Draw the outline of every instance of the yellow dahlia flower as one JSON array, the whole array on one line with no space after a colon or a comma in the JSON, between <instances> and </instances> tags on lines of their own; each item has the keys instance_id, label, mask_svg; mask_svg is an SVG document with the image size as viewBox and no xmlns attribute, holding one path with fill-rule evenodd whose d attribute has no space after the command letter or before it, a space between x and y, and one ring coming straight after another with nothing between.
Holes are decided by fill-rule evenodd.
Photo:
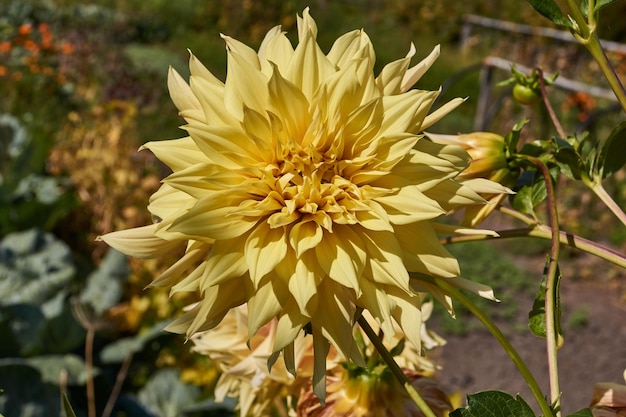
<instances>
[{"instance_id":1,"label":"yellow dahlia flower","mask_svg":"<svg viewBox=\"0 0 626 417\"><path fill-rule=\"evenodd\" d=\"M298 45L294 48L278 26L267 32L258 52L223 34L228 56L228 72L225 82L218 80L192 55L190 61L191 76L188 84L176 71L170 70L168 82L171 97L186 122L187 137L144 145L174 171L152 197L148 208L157 222L153 225L103 235L102 240L128 255L139 257L161 256L180 244L187 245L183 257L151 284L171 288L172 292L197 291L202 299L167 329L190 335L216 326L230 309L247 303L249 339L270 321L277 319L276 336L271 350L292 356L294 338L305 328L312 333L315 353L314 389L320 397L324 396L325 358L331 343L341 355L360 364L365 364L352 336L355 315L359 309L368 309L386 334L392 334L392 321L397 322L410 340L419 350L422 296L416 291L432 291L439 300L449 301L431 281L438 277L480 292L486 290L459 279L459 264L438 241L435 219L462 206L485 203L473 188L454 180L471 160L462 147L434 144L420 133L463 101L458 98L428 114L439 92L410 89L438 56L438 47L423 61L412 67L408 66L416 51L412 45L406 57L386 65L376 78L373 73L375 54L368 36L359 29L339 37L326 55L316 43L317 27L307 8L298 20ZM492 192L503 191L491 183Z\"/></svg>"}]
</instances>

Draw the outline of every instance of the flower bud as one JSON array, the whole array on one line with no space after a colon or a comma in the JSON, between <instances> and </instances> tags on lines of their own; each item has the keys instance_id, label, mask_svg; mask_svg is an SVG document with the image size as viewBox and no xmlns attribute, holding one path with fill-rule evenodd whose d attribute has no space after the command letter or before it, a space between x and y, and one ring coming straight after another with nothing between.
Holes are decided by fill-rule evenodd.
<instances>
[{"instance_id":1,"label":"flower bud","mask_svg":"<svg viewBox=\"0 0 626 417\"><path fill-rule=\"evenodd\" d=\"M469 166L460 174L458 178L484 178L491 179L498 171L507 167L504 138L497 134L489 132L473 132L473 133L454 135L444 135L427 133L427 136L434 142L442 144L456 145L465 149L472 158Z\"/></svg>"}]
</instances>

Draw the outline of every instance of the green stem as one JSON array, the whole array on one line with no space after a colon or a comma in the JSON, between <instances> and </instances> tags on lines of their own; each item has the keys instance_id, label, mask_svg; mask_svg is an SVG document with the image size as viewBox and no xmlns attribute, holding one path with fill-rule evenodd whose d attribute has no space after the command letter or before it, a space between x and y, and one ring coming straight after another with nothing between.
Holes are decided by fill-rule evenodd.
<instances>
[{"instance_id":1,"label":"green stem","mask_svg":"<svg viewBox=\"0 0 626 417\"><path fill-rule=\"evenodd\" d=\"M85 360L86 382L86 391L88 411L88 417L96 417L95 392L93 376L93 347L95 335L95 327L90 325L87 329L85 348Z\"/></svg>"},{"instance_id":2,"label":"green stem","mask_svg":"<svg viewBox=\"0 0 626 417\"><path fill-rule=\"evenodd\" d=\"M440 239L441 244L450 244L498 239L529 237L551 240L552 236L551 229L543 225L537 225L533 227L503 230L496 230L498 236L486 235L463 235L447 237ZM559 235L560 243L598 257L622 268L626 268L626 256L616 251L582 237L561 231Z\"/></svg>"},{"instance_id":3,"label":"green stem","mask_svg":"<svg viewBox=\"0 0 626 417\"><path fill-rule=\"evenodd\" d=\"M545 305L546 327L546 343L550 385L551 399L556 412L556 417L561 417L560 404L560 397L561 393L559 384L558 369L558 357L557 353L558 349L556 323L556 313L557 309L556 302L558 298L557 276L558 270L558 262L560 250L560 235L556 196L551 177L548 167L538 158L527 156L526 159L537 167L542 174L545 182L548 205L548 212L551 231L551 245L546 274L546 290Z\"/></svg>"},{"instance_id":4,"label":"green stem","mask_svg":"<svg viewBox=\"0 0 626 417\"><path fill-rule=\"evenodd\" d=\"M626 112L626 90L618 77L604 50L596 33L594 32L588 40L588 42L582 42L583 44L589 51L598 64L603 74L608 82L623 110Z\"/></svg>"},{"instance_id":5,"label":"green stem","mask_svg":"<svg viewBox=\"0 0 626 417\"><path fill-rule=\"evenodd\" d=\"M576 29L575 36L577 35L582 38L587 39L590 37L591 33L590 29L585 18L581 12L578 5L574 0L567 0L568 5L571 16L575 22L578 27Z\"/></svg>"},{"instance_id":6,"label":"green stem","mask_svg":"<svg viewBox=\"0 0 626 417\"><path fill-rule=\"evenodd\" d=\"M457 289L442 279L436 280L437 285L454 299L458 301L480 320L483 324L492 334L501 345L514 363L529 387L545 417L554 415L539 386L534 377L517 351L512 345L508 339L497 326L476 304Z\"/></svg>"},{"instance_id":7,"label":"green stem","mask_svg":"<svg viewBox=\"0 0 626 417\"><path fill-rule=\"evenodd\" d=\"M602 185L601 181L593 181L587 178L583 178L582 180L603 202L624 225L626 225L626 214L617 204L611 196L607 192Z\"/></svg>"},{"instance_id":8,"label":"green stem","mask_svg":"<svg viewBox=\"0 0 626 417\"><path fill-rule=\"evenodd\" d=\"M383 344L381 339L379 337L373 330L365 318L361 315L357 321L389 368L398 381L402 384L410 397L424 415L426 417L436 417L436 415L421 396L417 390L413 385L393 358L393 357Z\"/></svg>"}]
</instances>

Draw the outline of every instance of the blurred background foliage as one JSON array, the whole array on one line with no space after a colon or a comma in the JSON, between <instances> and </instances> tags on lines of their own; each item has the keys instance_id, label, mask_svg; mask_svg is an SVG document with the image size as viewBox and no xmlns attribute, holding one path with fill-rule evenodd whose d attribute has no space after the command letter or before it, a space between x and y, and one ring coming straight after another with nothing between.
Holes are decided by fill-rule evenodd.
<instances>
[{"instance_id":1,"label":"blurred background foliage","mask_svg":"<svg viewBox=\"0 0 626 417\"><path fill-rule=\"evenodd\" d=\"M464 15L473 14L534 25L548 25L523 1L478 0L458 1L414 0L267 0L177 1L161 0L1 0L0 5L0 385L0 413L7 417L60 415L59 389L66 390L78 416L88 416L89 403L84 390L92 374L98 416L202 416L233 415L233 403L215 405L210 394L218 373L206 357L192 356L182 337L161 332L165 321L194 299L170 298L159 290L144 291L144 287L178 255L147 261L128 260L94 239L100 234L150 223L146 203L167 171L149 152L136 152L141 143L182 136L176 110L167 95L166 80L168 65L187 76L187 47L222 80L226 70L226 55L220 32L256 47L268 29L279 23L295 43L297 15L308 5L319 26L319 43L326 51L337 36L355 28L364 28L374 43L379 66L404 56L414 41L420 59L441 43L442 55L417 87L431 90L443 86L442 101L456 96L469 97L465 105L435 127L438 132L452 133L472 131L480 85L478 72L485 56L494 54L531 67L539 64L578 80L598 79L580 47L557 44L562 60L546 53L554 45L537 37L505 36L488 29L474 28L466 48L460 48ZM583 123L586 129L599 129L612 104L586 95L561 92L555 97L570 127ZM493 87L498 109L490 120L490 129L505 134L520 118L534 116L528 135L547 131L546 117L537 110L521 108L510 99L510 89ZM615 2L605 15L600 36L616 40L626 37L625 2ZM567 206L580 207L580 194L564 198ZM623 55L612 56L622 72L626 67ZM626 236L610 236L614 243L623 244ZM596 227L585 222L580 229ZM626 200L623 189L617 200ZM524 281L516 272L515 282ZM526 289L522 283L512 288Z\"/></svg>"}]
</instances>

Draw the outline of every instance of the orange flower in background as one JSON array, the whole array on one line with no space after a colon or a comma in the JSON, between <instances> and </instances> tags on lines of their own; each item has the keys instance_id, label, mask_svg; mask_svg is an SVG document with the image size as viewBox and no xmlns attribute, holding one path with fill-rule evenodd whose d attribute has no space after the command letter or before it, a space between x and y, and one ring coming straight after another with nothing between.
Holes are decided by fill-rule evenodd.
<instances>
[{"instance_id":1,"label":"orange flower in background","mask_svg":"<svg viewBox=\"0 0 626 417\"><path fill-rule=\"evenodd\" d=\"M18 29L18 34L22 36L24 36L29 35L32 31L32 25L29 23L23 23Z\"/></svg>"},{"instance_id":2,"label":"orange flower in background","mask_svg":"<svg viewBox=\"0 0 626 417\"><path fill-rule=\"evenodd\" d=\"M0 41L0 53L7 53L11 51L12 47L12 45L10 41Z\"/></svg>"}]
</instances>

